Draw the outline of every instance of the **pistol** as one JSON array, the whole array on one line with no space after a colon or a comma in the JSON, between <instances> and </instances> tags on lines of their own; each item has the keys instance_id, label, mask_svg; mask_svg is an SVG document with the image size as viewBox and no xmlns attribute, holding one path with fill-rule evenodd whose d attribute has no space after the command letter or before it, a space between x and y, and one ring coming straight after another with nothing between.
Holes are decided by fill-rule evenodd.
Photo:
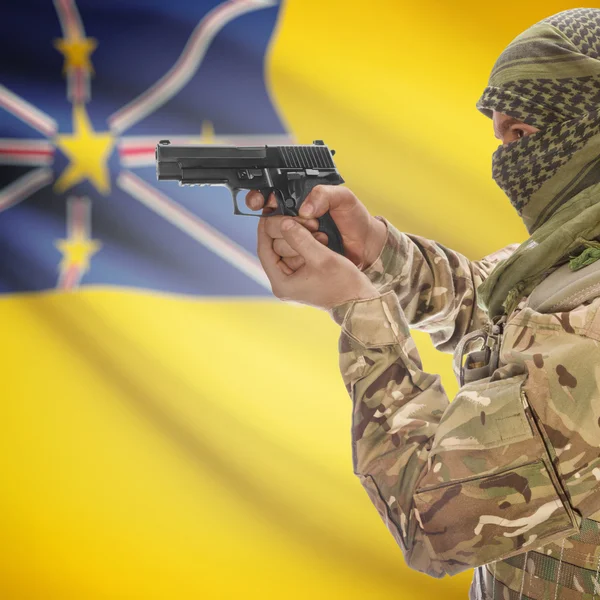
<instances>
[{"instance_id":1,"label":"pistol","mask_svg":"<svg viewBox=\"0 0 600 600\"><path fill-rule=\"evenodd\" d=\"M266 217L278 215L298 216L299 209L311 190L318 185L338 185L344 182L333 161L334 150L330 150L322 140L314 141L312 145L265 146L246 147L205 145L195 146L172 146L169 140L161 140L156 147L157 180L176 180L181 185L225 185L232 193L235 215ZM256 214L241 211L238 205L238 193L242 190L259 190L267 203L270 193L274 193L279 208L272 213ZM336 225L329 212L318 218L319 230L328 235L328 247L339 254L344 254L342 238Z\"/></svg>"}]
</instances>

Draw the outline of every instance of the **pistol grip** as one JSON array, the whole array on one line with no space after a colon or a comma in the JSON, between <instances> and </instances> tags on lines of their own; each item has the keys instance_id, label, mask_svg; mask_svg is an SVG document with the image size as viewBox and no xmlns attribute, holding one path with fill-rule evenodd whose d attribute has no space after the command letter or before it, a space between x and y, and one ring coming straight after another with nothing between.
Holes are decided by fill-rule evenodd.
<instances>
[{"instance_id":1,"label":"pistol grip","mask_svg":"<svg viewBox=\"0 0 600 600\"><path fill-rule=\"evenodd\" d=\"M319 231L328 235L328 248L339 254L344 255L344 251L342 237L334 221L329 212L318 218ZM318 179L313 180L302 180L296 183L295 196L299 200L292 210L285 206L285 201L283 206L280 205L285 214L297 215L301 206L312 189L318 185L328 184L330 182Z\"/></svg>"},{"instance_id":2,"label":"pistol grip","mask_svg":"<svg viewBox=\"0 0 600 600\"><path fill-rule=\"evenodd\" d=\"M326 233L328 236L328 248L344 256L344 249L341 235L334 221L329 212L328 212L321 216L318 220L319 227L318 231Z\"/></svg>"}]
</instances>

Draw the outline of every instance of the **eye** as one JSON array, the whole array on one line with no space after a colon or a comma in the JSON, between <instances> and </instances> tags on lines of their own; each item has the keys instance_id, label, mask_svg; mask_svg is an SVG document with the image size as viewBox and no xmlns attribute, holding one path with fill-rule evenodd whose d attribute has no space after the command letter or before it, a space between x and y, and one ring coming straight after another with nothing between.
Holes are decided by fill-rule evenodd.
<instances>
[{"instance_id":1,"label":"eye","mask_svg":"<svg viewBox=\"0 0 600 600\"><path fill-rule=\"evenodd\" d=\"M522 129L518 128L514 128L513 127L512 132L516 135L517 139L520 139L526 135L526 132Z\"/></svg>"}]
</instances>

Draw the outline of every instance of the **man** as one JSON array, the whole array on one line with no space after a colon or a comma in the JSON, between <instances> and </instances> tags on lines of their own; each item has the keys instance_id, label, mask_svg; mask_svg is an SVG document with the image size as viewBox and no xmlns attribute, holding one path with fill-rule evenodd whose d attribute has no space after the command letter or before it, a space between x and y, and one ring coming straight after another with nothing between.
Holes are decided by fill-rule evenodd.
<instances>
[{"instance_id":1,"label":"man","mask_svg":"<svg viewBox=\"0 0 600 600\"><path fill-rule=\"evenodd\" d=\"M493 175L525 222L531 237L520 246L512 245L476 263L432 241L399 232L383 219L373 218L349 190L339 187L318 187L309 195L297 219L277 217L259 220L258 253L276 296L327 309L342 328L340 346L342 375L353 402L352 442L355 472L412 567L437 577L476 567L470 598L600 598L600 298L590 298L565 312L530 308L531 292L555 270L570 261L576 268L600 258L600 175L600 9L576 9L547 18L518 36L499 57L477 108L493 119L495 134L503 143L493 156ZM467 381L450 404L437 376L424 373L409 327L429 332L437 349L456 352L457 373ZM347 258L328 251L313 219L329 210L343 237ZM491 351L477 350L461 362L468 341L482 335ZM263 206L260 194L246 197L251 208Z\"/></svg>"}]
</instances>

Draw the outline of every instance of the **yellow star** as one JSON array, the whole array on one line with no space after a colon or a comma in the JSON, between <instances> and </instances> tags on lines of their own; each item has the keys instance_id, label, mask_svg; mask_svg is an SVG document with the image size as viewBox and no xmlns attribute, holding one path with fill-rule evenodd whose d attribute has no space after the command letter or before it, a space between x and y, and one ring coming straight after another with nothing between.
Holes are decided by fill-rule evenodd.
<instances>
[{"instance_id":1,"label":"yellow star","mask_svg":"<svg viewBox=\"0 0 600 600\"><path fill-rule=\"evenodd\" d=\"M202 123L201 136L201 144L213 144L215 140L214 129L213 125L211 121L204 120Z\"/></svg>"},{"instance_id":2,"label":"yellow star","mask_svg":"<svg viewBox=\"0 0 600 600\"><path fill-rule=\"evenodd\" d=\"M114 139L109 132L96 133L93 129L84 106L76 104L73 109L73 134L58 135L55 140L56 146L69 158L70 163L55 183L54 188L57 193L62 193L84 180L88 179L99 192L106 195L110 192L110 180L107 161L114 147Z\"/></svg>"},{"instance_id":3,"label":"yellow star","mask_svg":"<svg viewBox=\"0 0 600 600\"><path fill-rule=\"evenodd\" d=\"M60 38L54 41L54 47L64 55L65 60L63 68L63 74L67 73L71 69L80 68L94 74L93 67L90 58L91 53L97 48L97 41L93 38L82 38L77 36L67 38Z\"/></svg>"},{"instance_id":4,"label":"yellow star","mask_svg":"<svg viewBox=\"0 0 600 600\"><path fill-rule=\"evenodd\" d=\"M61 239L54 243L58 249L63 255L60 265L61 273L73 267L81 268L83 274L89 270L91 257L100 249L102 244L95 240L89 238L84 234L77 234L67 239Z\"/></svg>"}]
</instances>

